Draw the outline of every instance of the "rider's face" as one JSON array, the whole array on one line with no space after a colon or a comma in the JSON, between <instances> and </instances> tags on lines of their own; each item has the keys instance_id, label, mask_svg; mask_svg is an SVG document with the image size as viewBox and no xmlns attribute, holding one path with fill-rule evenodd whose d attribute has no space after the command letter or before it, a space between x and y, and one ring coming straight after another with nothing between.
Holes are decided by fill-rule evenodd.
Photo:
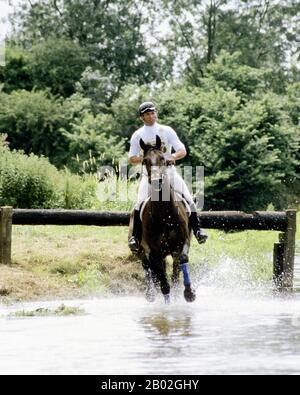
<instances>
[{"instance_id":1,"label":"rider's face","mask_svg":"<svg viewBox=\"0 0 300 395\"><path fill-rule=\"evenodd\" d=\"M150 126L154 125L157 119L157 112L155 111L149 111L145 113L141 116L141 118L145 125Z\"/></svg>"}]
</instances>

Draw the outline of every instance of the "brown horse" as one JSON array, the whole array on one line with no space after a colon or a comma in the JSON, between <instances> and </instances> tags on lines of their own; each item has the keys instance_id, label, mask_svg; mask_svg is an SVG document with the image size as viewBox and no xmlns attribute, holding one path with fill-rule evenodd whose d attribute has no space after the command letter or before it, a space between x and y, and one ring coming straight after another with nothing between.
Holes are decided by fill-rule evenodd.
<instances>
[{"instance_id":1,"label":"brown horse","mask_svg":"<svg viewBox=\"0 0 300 395\"><path fill-rule=\"evenodd\" d=\"M166 272L166 259L170 254L173 258L173 271L172 280L174 285L178 285L180 272L182 269L184 280L184 296L187 302L191 302L195 300L196 296L195 292L192 288L189 273L189 253L191 237L191 229L189 225L189 217L184 203L180 200L176 198L175 193L171 185L167 170L167 163L161 150L161 140L159 136L156 136L156 146L147 145L141 138L140 144L144 154L143 164L146 168L151 190L150 198L145 205L142 216L142 230L141 255L145 272L146 288L146 295L147 299L151 300L153 296L152 280L155 286L159 285L167 303L169 302L170 294L170 287Z\"/></svg>"}]
</instances>

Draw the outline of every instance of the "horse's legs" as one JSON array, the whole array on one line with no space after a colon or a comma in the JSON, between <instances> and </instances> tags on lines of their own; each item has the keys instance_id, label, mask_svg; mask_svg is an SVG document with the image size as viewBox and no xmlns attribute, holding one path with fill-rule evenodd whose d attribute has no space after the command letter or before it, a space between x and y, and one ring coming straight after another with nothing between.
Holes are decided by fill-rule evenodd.
<instances>
[{"instance_id":1,"label":"horse's legs","mask_svg":"<svg viewBox=\"0 0 300 395\"><path fill-rule=\"evenodd\" d=\"M194 290L193 290L191 286L191 282L189 272L189 264L188 249L184 248L182 253L181 253L179 257L180 267L183 273L184 287L185 287L184 292L184 296L186 301L189 302L193 302L196 298L196 294Z\"/></svg>"},{"instance_id":2,"label":"horse's legs","mask_svg":"<svg viewBox=\"0 0 300 395\"><path fill-rule=\"evenodd\" d=\"M179 277L181 269L180 267L180 263L179 256L173 256L173 268L172 279L172 283L174 287L178 287L179 283Z\"/></svg>"},{"instance_id":3,"label":"horse's legs","mask_svg":"<svg viewBox=\"0 0 300 395\"><path fill-rule=\"evenodd\" d=\"M161 291L164 296L166 303L169 303L170 299L170 286L167 279L165 267L165 262L159 254L156 254L152 252L150 254L150 265L153 275L153 279L155 284L160 284Z\"/></svg>"},{"instance_id":4,"label":"horse's legs","mask_svg":"<svg viewBox=\"0 0 300 395\"><path fill-rule=\"evenodd\" d=\"M154 302L155 298L155 291L153 285L152 277L152 272L150 267L150 263L147 257L145 255L142 262L145 274L145 289L146 287L145 294L146 300L149 302Z\"/></svg>"}]
</instances>

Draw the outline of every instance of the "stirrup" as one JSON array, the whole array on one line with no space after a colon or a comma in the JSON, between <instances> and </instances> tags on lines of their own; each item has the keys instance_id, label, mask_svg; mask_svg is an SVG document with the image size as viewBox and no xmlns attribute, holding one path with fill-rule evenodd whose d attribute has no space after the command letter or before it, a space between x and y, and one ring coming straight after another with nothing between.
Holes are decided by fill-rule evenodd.
<instances>
[{"instance_id":1,"label":"stirrup","mask_svg":"<svg viewBox=\"0 0 300 395\"><path fill-rule=\"evenodd\" d=\"M130 247L131 252L136 253L139 251L140 245L140 244L137 238L133 236L129 239L128 243L129 249Z\"/></svg>"},{"instance_id":2,"label":"stirrup","mask_svg":"<svg viewBox=\"0 0 300 395\"><path fill-rule=\"evenodd\" d=\"M207 241L208 237L208 235L201 229L199 229L195 232L194 233L196 238L199 244L203 244Z\"/></svg>"}]
</instances>

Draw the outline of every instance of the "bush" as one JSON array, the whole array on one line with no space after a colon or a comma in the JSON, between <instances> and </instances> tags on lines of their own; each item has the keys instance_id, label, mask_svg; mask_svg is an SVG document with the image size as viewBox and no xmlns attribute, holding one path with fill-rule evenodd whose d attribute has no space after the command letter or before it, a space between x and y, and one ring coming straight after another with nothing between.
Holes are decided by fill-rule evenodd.
<instances>
[{"instance_id":1,"label":"bush","mask_svg":"<svg viewBox=\"0 0 300 395\"><path fill-rule=\"evenodd\" d=\"M57 177L58 173L55 167L49 164L48 160L42 157L40 158L32 154L28 156L20 152L15 151L11 152L6 148L2 146L0 160L0 205L8 205L20 208L50 208L56 198L56 191L55 184L52 180Z\"/></svg>"},{"instance_id":2,"label":"bush","mask_svg":"<svg viewBox=\"0 0 300 395\"><path fill-rule=\"evenodd\" d=\"M99 203L96 198L96 193L97 181L95 177L89 176L80 177L72 174L67 170L59 171L44 157L38 157L32 154L28 156L22 152L18 151L10 151L5 143L4 135L0 135L0 206L9 205L18 208L58 208L73 209L96 208Z\"/></svg>"},{"instance_id":3,"label":"bush","mask_svg":"<svg viewBox=\"0 0 300 395\"><path fill-rule=\"evenodd\" d=\"M52 163L58 166L64 164L68 154L66 142L59 128L67 127L69 120L62 104L60 100L56 100L51 95L46 92L30 92L24 90L11 92L10 96L0 91L0 133L7 133L12 149L23 149L27 155L32 152L38 155L43 155L49 158Z\"/></svg>"},{"instance_id":4,"label":"bush","mask_svg":"<svg viewBox=\"0 0 300 395\"><path fill-rule=\"evenodd\" d=\"M96 197L97 179L95 176L89 175L85 175L81 176L72 174L68 170L60 171L60 176L58 190L58 195L55 204L53 204L53 208L57 207L67 209L95 209L99 207L99 203Z\"/></svg>"}]
</instances>

